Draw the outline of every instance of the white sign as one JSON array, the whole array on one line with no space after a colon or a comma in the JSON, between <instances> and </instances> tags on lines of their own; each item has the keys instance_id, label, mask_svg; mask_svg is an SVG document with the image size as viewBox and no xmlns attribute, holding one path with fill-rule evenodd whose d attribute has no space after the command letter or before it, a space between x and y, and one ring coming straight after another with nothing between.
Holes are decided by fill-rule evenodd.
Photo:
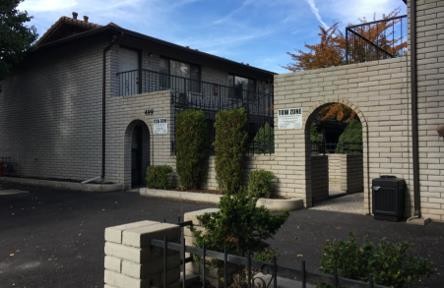
<instances>
[{"instance_id":1,"label":"white sign","mask_svg":"<svg viewBox=\"0 0 444 288\"><path fill-rule=\"evenodd\" d=\"M153 134L156 135L163 135L168 134L168 124L166 119L162 118L160 119L154 119L153 122Z\"/></svg>"},{"instance_id":2,"label":"white sign","mask_svg":"<svg viewBox=\"0 0 444 288\"><path fill-rule=\"evenodd\" d=\"M302 127L302 108L290 108L288 109L279 109L278 112L278 129L301 129Z\"/></svg>"}]
</instances>

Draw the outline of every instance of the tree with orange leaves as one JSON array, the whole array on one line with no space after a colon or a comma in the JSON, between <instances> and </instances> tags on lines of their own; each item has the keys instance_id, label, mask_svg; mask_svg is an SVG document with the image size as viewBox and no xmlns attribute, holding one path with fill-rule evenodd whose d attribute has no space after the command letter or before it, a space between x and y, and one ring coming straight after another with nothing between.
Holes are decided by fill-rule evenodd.
<instances>
[{"instance_id":1,"label":"tree with orange leaves","mask_svg":"<svg viewBox=\"0 0 444 288\"><path fill-rule=\"evenodd\" d=\"M395 10L387 15L383 15L383 20L388 20L378 22L371 25L364 25L355 28L353 35L350 39L349 47L347 48L347 41L344 35L338 31L338 23L336 23L329 28L320 27L319 37L321 41L317 44L306 44L307 52L299 50L295 53L291 52L287 52L290 56L293 62L284 67L289 70L295 72L295 71L308 70L346 64L346 49L349 49L350 62L362 62L366 60L374 60L381 59L390 54L394 56L401 54L407 46L407 41L401 41L395 34L394 27L401 19L391 20L395 17L399 15L399 10ZM365 18L359 20L364 24L368 22Z\"/></svg>"},{"instance_id":2,"label":"tree with orange leaves","mask_svg":"<svg viewBox=\"0 0 444 288\"><path fill-rule=\"evenodd\" d=\"M305 43L305 47L310 51L306 52L299 50L295 53L287 52L294 62L284 67L285 68L293 72L303 70L307 70L319 68L324 68L344 64L345 42L343 35L338 32L338 22L327 29L320 26L319 38L320 36L320 43L311 45Z\"/></svg>"}]
</instances>

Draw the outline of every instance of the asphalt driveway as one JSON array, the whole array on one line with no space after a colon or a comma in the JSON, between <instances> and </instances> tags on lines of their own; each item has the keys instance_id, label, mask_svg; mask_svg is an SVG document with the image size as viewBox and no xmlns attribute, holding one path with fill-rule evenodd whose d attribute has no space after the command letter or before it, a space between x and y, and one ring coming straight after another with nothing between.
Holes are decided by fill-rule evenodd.
<instances>
[{"instance_id":1,"label":"asphalt driveway","mask_svg":"<svg viewBox=\"0 0 444 288\"><path fill-rule=\"evenodd\" d=\"M210 205L140 197L137 193L87 193L60 191L30 187L24 189L31 193L16 195L0 195L0 287L67 287L103 287L103 232L105 227L145 219L173 222L186 211L209 207ZM418 226L406 224L377 221L367 216L312 210L302 210L291 213L290 218L271 242L280 252L279 264L289 266L298 265L300 257L304 257L310 270L317 269L322 247L327 239L345 239L351 231L360 239L366 236L371 239L380 239L384 237L396 241L408 241L414 244L414 252L418 254L432 259L440 272L444 270L444 224L434 223L427 226ZM441 287L444 280L441 274L437 274L421 287Z\"/></svg>"}]
</instances>

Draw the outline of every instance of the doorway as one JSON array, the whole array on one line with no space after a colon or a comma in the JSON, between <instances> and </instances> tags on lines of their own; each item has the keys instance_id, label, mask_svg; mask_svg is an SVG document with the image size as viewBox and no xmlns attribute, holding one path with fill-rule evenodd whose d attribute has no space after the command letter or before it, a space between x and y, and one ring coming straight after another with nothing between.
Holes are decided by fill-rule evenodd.
<instances>
[{"instance_id":1,"label":"doorway","mask_svg":"<svg viewBox=\"0 0 444 288\"><path fill-rule=\"evenodd\" d=\"M130 124L129 129L132 125L131 142L131 187L134 188L141 187L146 184L145 180L145 176L146 170L149 164L149 132L148 128L145 123L139 120L136 120Z\"/></svg>"}]
</instances>

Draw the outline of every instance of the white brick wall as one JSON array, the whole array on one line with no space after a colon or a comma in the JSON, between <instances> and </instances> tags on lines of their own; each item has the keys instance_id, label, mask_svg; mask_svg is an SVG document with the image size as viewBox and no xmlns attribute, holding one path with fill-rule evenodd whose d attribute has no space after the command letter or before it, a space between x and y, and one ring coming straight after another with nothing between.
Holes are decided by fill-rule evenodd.
<instances>
[{"instance_id":1,"label":"white brick wall","mask_svg":"<svg viewBox=\"0 0 444 288\"><path fill-rule=\"evenodd\" d=\"M302 72L279 75L275 76L275 109L301 107L303 112L303 128L292 130L275 130L275 159L279 168L278 173L273 170L279 176L281 185L281 193L305 199L306 205L310 206L312 202L311 193L306 193L307 183L311 180L307 171L310 171L310 162L306 160L306 136L304 126L309 116L319 107L325 104L335 102L344 103L356 111L363 125L364 152L364 190L368 195L369 189L369 180L378 177L382 174L391 174L406 179L407 183L411 186L411 161L409 157L411 148L409 121L410 115L407 61L405 57L341 66ZM365 196L365 204L367 208L369 198ZM368 155L371 161L366 161Z\"/></svg>"},{"instance_id":2,"label":"white brick wall","mask_svg":"<svg viewBox=\"0 0 444 288\"><path fill-rule=\"evenodd\" d=\"M424 216L439 220L444 221L444 139L438 137L436 130L439 125L444 125L444 1L438 0L417 0L417 44L418 52L417 56L418 60L418 100L419 140L421 203L421 209Z\"/></svg>"},{"instance_id":3,"label":"white brick wall","mask_svg":"<svg viewBox=\"0 0 444 288\"><path fill-rule=\"evenodd\" d=\"M92 41L88 45L74 44L61 50L52 50L42 54L19 74L1 82L4 90L0 93L0 157L11 157L16 164L18 175L48 178L75 179L86 179L100 175L100 156L101 112L102 54L103 46L100 42Z\"/></svg>"},{"instance_id":4,"label":"white brick wall","mask_svg":"<svg viewBox=\"0 0 444 288\"><path fill-rule=\"evenodd\" d=\"M104 279L105 287L124 288L159 287L163 285L163 249L151 245L151 239L174 241L177 242L181 233L180 227L174 224L163 223L147 220L105 228L105 243L104 250L105 254L104 263ZM180 282L180 273L181 257L179 251L168 250L166 254L167 256L167 276L166 278L168 287L178 287Z\"/></svg>"}]
</instances>

